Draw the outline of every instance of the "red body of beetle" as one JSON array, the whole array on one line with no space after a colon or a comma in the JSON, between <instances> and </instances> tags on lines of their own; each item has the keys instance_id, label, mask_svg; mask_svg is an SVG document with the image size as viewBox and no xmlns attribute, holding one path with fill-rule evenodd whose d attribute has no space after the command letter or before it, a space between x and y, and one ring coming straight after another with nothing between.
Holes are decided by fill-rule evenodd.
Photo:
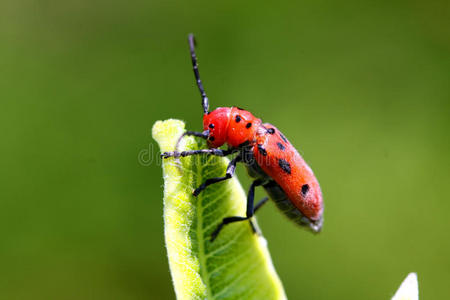
<instances>
[{"instance_id":1,"label":"red body of beetle","mask_svg":"<svg viewBox=\"0 0 450 300\"><path fill-rule=\"evenodd\" d=\"M264 172L278 184L295 207L305 216L312 221L317 221L321 220L323 209L322 195L319 184L311 169L280 131L270 124L262 124L261 120L253 116L250 112L236 107L228 108L221 107L216 109L203 117L204 130L209 132L207 145L211 148L217 148L226 143L230 148L238 148L242 145L250 148L258 164Z\"/></svg>"},{"instance_id":2,"label":"red body of beetle","mask_svg":"<svg viewBox=\"0 0 450 300\"><path fill-rule=\"evenodd\" d=\"M225 224L236 222L250 220L252 227L256 231L250 219L254 213L258 209L266 202L266 197L254 206L254 192L256 186L262 186L281 211L288 217L299 225L308 227L314 232L320 232L322 225L323 203L321 190L318 182L311 169L280 131L271 124L264 123L247 111L236 107L220 107L209 113L209 102L200 79L194 45L194 38L190 34L189 41L194 72L202 98L202 104L204 113L203 122L204 132L187 131L180 138L186 135L191 135L207 139L208 149L178 152L178 151L162 153L162 157L183 157L189 155L206 154L223 156L238 153L228 166L226 176L208 179L192 193L196 196L208 186L233 177L237 162L245 162L249 175L255 179L250 188L248 196L246 217L234 216L225 218L212 235L213 241ZM229 146L228 150L218 149L225 144Z\"/></svg>"}]
</instances>

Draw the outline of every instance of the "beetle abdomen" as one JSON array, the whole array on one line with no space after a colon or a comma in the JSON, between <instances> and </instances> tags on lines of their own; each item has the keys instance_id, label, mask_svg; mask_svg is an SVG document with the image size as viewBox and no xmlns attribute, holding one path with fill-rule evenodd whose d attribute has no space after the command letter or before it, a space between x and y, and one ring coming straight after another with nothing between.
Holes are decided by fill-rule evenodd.
<instances>
[{"instance_id":1,"label":"beetle abdomen","mask_svg":"<svg viewBox=\"0 0 450 300\"><path fill-rule=\"evenodd\" d=\"M281 187L287 197L298 210L305 216L313 222L320 222L322 217L323 209L322 193L317 179L311 169L296 150L279 130L272 125L266 123L258 133L256 144L253 149L253 154L257 163L263 171Z\"/></svg>"},{"instance_id":2,"label":"beetle abdomen","mask_svg":"<svg viewBox=\"0 0 450 300\"><path fill-rule=\"evenodd\" d=\"M262 185L268 195L274 202L280 211L287 217L299 225L307 227L316 233L320 232L323 223L322 216L317 221L312 221L303 215L298 209L288 198L286 194L280 186L273 179L266 184Z\"/></svg>"},{"instance_id":3,"label":"beetle abdomen","mask_svg":"<svg viewBox=\"0 0 450 300\"><path fill-rule=\"evenodd\" d=\"M306 227L315 233L320 232L323 223L322 216L317 220L313 221L304 216L300 210L296 207L288 197L279 184L266 174L256 161L251 148L242 148L242 154L249 176L253 178L261 180L264 182L263 187L271 200L275 203L277 207L284 215L297 224L303 227Z\"/></svg>"}]
</instances>

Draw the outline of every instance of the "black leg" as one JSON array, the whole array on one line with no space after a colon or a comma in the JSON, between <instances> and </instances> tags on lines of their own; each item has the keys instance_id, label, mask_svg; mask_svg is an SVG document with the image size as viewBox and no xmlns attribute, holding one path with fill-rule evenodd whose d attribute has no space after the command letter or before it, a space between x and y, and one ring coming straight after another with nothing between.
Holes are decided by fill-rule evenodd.
<instances>
[{"instance_id":1,"label":"black leg","mask_svg":"<svg viewBox=\"0 0 450 300\"><path fill-rule=\"evenodd\" d=\"M224 218L215 231L212 233L211 238L211 242L213 242L217 237L220 232L224 226L230 223L247 220L249 218L245 217L233 216L235 217L230 217Z\"/></svg>"},{"instance_id":2,"label":"black leg","mask_svg":"<svg viewBox=\"0 0 450 300\"><path fill-rule=\"evenodd\" d=\"M184 136L193 136L200 137L204 139L207 139L208 137L209 131L207 130L203 132L187 131L185 131L178 139L175 148L175 152L178 152L179 144Z\"/></svg>"},{"instance_id":3,"label":"black leg","mask_svg":"<svg viewBox=\"0 0 450 300\"><path fill-rule=\"evenodd\" d=\"M235 216L229 217L223 219L221 225L220 223L218 227L212 234L211 241L214 241L223 227L227 224L248 220L252 217L257 210L265 203L268 201L268 196L259 201L255 207L254 204L254 197L255 187L262 185L263 182L260 180L255 180L250 186L247 198L247 204L246 217ZM250 224L252 228L253 232L257 233L256 228L250 219Z\"/></svg>"},{"instance_id":4,"label":"black leg","mask_svg":"<svg viewBox=\"0 0 450 300\"><path fill-rule=\"evenodd\" d=\"M208 186L215 183L230 179L234 175L236 167L237 161L238 163L241 159L242 158L238 155L232 160L231 161L228 166L226 171L226 175L223 177L208 178L206 181L193 191L193 196L197 196Z\"/></svg>"},{"instance_id":5,"label":"black leg","mask_svg":"<svg viewBox=\"0 0 450 300\"><path fill-rule=\"evenodd\" d=\"M259 201L254 207L254 211L253 214L255 214L259 208L260 208L267 202L269 198L267 197L265 197ZM249 222L252 230L255 234L261 235L261 234L254 224L252 220L250 218Z\"/></svg>"},{"instance_id":6,"label":"black leg","mask_svg":"<svg viewBox=\"0 0 450 300\"><path fill-rule=\"evenodd\" d=\"M181 135L180 139L184 136L188 135L189 136L194 136L201 137L205 139L208 137L208 130L207 130L203 132L189 131L184 132L182 136Z\"/></svg>"},{"instance_id":7,"label":"black leg","mask_svg":"<svg viewBox=\"0 0 450 300\"><path fill-rule=\"evenodd\" d=\"M265 197L259 201L255 206L254 209L254 213L256 213L259 208L260 208L268 201L269 197Z\"/></svg>"},{"instance_id":8,"label":"black leg","mask_svg":"<svg viewBox=\"0 0 450 300\"><path fill-rule=\"evenodd\" d=\"M225 150L214 148L212 149L203 149L199 150L183 151L179 152L175 151L167 152L162 153L161 156L163 158L175 157L175 158L188 156L193 155L206 154L220 156L226 156L233 153L233 151L231 150Z\"/></svg>"},{"instance_id":9,"label":"black leg","mask_svg":"<svg viewBox=\"0 0 450 300\"><path fill-rule=\"evenodd\" d=\"M255 188L256 186L260 186L262 183L262 181L260 180L257 180L253 181L249 189L247 199L247 206L246 213L247 219L252 217L254 213L254 198Z\"/></svg>"}]
</instances>

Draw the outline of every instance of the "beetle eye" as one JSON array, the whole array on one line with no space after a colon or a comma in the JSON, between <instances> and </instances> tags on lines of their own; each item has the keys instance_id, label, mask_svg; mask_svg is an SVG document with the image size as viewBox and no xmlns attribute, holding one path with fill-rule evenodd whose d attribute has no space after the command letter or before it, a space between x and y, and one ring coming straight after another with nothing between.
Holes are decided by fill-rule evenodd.
<instances>
[{"instance_id":1,"label":"beetle eye","mask_svg":"<svg viewBox=\"0 0 450 300\"><path fill-rule=\"evenodd\" d=\"M305 195L307 194L309 190L309 186L308 184L304 184L303 186L302 184L301 192L303 196L307 196Z\"/></svg>"}]
</instances>

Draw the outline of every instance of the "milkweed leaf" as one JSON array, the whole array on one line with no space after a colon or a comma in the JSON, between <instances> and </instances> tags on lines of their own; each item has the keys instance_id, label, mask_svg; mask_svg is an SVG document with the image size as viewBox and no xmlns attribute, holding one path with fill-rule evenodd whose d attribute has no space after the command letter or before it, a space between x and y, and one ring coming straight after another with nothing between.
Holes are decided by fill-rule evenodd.
<instances>
[{"instance_id":1,"label":"milkweed leaf","mask_svg":"<svg viewBox=\"0 0 450 300\"><path fill-rule=\"evenodd\" d=\"M272 263L265 239L253 233L248 222L240 222L226 225L215 241L210 241L211 235L224 217L236 215L245 216L246 196L238 180L234 178L210 186L197 197L192 196L192 191L208 178L224 176L229 159L225 158L202 155L184 157L178 161L173 158L164 159L162 163L164 183L164 221L165 239L170 268L177 299L286 299L282 285ZM152 128L153 138L158 142L161 152L173 151L178 138L184 131L184 124L181 120L157 121ZM205 142L199 138L185 137L180 144L180 150L191 150L207 148Z\"/></svg>"}]
</instances>

